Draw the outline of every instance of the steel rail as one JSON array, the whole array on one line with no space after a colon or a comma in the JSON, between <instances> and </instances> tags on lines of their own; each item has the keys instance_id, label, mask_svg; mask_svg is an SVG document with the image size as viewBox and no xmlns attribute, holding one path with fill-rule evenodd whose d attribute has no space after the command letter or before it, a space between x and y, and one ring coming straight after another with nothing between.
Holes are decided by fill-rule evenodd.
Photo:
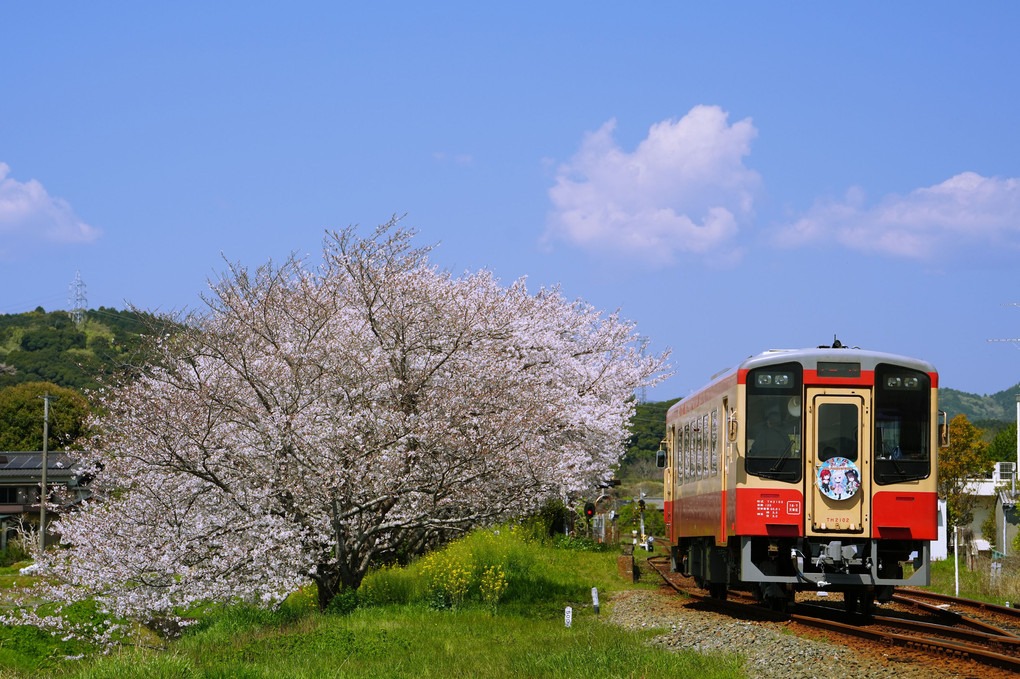
<instances>
[{"instance_id":1,"label":"steel rail","mask_svg":"<svg viewBox=\"0 0 1020 679\"><path fill-rule=\"evenodd\" d=\"M901 589L896 596L902 596L911 597L915 596L932 599L943 602L968 607L982 609L1008 617L1020 619L1020 609L969 599L962 598L923 590L907 589Z\"/></svg>"},{"instance_id":2,"label":"steel rail","mask_svg":"<svg viewBox=\"0 0 1020 679\"><path fill-rule=\"evenodd\" d=\"M1012 656L1020 657L1020 639L1013 636L1004 636L1004 631L999 629L997 633L983 632L893 617L881 616L874 616L873 621L877 624L893 627L897 627L912 632L936 634L954 638L967 643L985 644L1003 651Z\"/></svg>"},{"instance_id":3,"label":"steel rail","mask_svg":"<svg viewBox=\"0 0 1020 679\"><path fill-rule=\"evenodd\" d=\"M959 613L939 606L923 602L901 594L895 594L892 600L903 605L908 605L916 607L927 612L951 618L960 622L959 623L980 631L995 635L1006 636L1017 638L1018 635ZM973 601L954 597L949 597L956 604L962 606L971 606ZM930 598L943 601L946 595L932 594ZM982 606L972 606L980 609L993 610Z\"/></svg>"},{"instance_id":4,"label":"steel rail","mask_svg":"<svg viewBox=\"0 0 1020 679\"><path fill-rule=\"evenodd\" d=\"M792 614L790 619L806 626L819 629L823 629L858 638L905 647L915 648L958 656L963 656L985 664L1013 671L1020 671L1020 658L965 644L935 639L910 636L867 629L833 621Z\"/></svg>"}]
</instances>

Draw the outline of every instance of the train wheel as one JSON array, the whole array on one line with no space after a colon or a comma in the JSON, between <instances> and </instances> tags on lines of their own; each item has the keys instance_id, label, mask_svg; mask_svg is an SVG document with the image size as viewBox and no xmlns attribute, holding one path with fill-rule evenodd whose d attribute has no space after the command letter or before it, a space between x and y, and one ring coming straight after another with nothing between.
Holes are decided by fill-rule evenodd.
<instances>
[{"instance_id":1,"label":"train wheel","mask_svg":"<svg viewBox=\"0 0 1020 679\"><path fill-rule=\"evenodd\" d=\"M679 548L676 546L670 546L670 564L671 572L681 572L682 566L681 559L679 553Z\"/></svg>"},{"instance_id":2,"label":"train wheel","mask_svg":"<svg viewBox=\"0 0 1020 679\"><path fill-rule=\"evenodd\" d=\"M871 619L874 606L874 593L870 591L862 593L860 600L860 607L862 615L869 620Z\"/></svg>"},{"instance_id":3,"label":"train wheel","mask_svg":"<svg viewBox=\"0 0 1020 679\"><path fill-rule=\"evenodd\" d=\"M709 591L712 598L720 600L726 600L728 592L727 588L727 584L723 582L724 583L709 583Z\"/></svg>"}]
</instances>

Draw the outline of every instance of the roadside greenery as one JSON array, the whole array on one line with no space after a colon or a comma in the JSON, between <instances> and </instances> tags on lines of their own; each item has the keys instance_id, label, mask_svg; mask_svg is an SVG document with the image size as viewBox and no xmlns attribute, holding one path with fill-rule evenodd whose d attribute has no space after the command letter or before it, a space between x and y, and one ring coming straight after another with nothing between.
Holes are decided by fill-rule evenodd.
<instances>
[{"instance_id":1,"label":"roadside greenery","mask_svg":"<svg viewBox=\"0 0 1020 679\"><path fill-rule=\"evenodd\" d=\"M938 493L940 498L946 498L948 506L948 525L967 525L971 523L977 496L963 492L964 488L970 479L989 470L993 464L987 453L987 445L981 439L982 432L968 421L967 417L961 414L953 418L949 424L950 446L941 450L938 456Z\"/></svg>"},{"instance_id":2,"label":"roadside greenery","mask_svg":"<svg viewBox=\"0 0 1020 679\"><path fill-rule=\"evenodd\" d=\"M1020 557L1010 557L1001 561L1001 566L996 575L991 567L993 562L987 558L977 558L972 569L968 567L966 560L961 557L958 570L959 580L959 596L1001 605L1010 605L1016 608L1020 603ZM952 556L948 559L933 562L932 566L931 591L956 596L956 573Z\"/></svg>"}]
</instances>

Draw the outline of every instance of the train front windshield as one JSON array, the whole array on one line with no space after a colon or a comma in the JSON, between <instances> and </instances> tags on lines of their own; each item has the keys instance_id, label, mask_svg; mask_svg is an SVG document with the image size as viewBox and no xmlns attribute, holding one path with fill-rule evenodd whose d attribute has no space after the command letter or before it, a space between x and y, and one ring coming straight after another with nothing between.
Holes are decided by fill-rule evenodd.
<instances>
[{"instance_id":1,"label":"train front windshield","mask_svg":"<svg viewBox=\"0 0 1020 679\"><path fill-rule=\"evenodd\" d=\"M801 453L803 436L801 399L803 379L801 366L795 362L752 370L748 373L747 382L746 472L756 476L797 483L802 477Z\"/></svg>"},{"instance_id":2,"label":"train front windshield","mask_svg":"<svg viewBox=\"0 0 1020 679\"><path fill-rule=\"evenodd\" d=\"M875 430L874 434L875 458L874 478L877 484L883 485L926 478L931 474L930 442L931 417L930 410L931 380L927 373L887 364L879 364L875 372Z\"/></svg>"}]
</instances>

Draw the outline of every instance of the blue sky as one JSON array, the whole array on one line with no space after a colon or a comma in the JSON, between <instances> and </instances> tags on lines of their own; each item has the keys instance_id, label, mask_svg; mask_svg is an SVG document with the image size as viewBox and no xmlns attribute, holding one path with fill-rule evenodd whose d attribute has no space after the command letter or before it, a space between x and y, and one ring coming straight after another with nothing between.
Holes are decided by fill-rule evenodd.
<instances>
[{"instance_id":1,"label":"blue sky","mask_svg":"<svg viewBox=\"0 0 1020 679\"><path fill-rule=\"evenodd\" d=\"M631 317L656 350L672 347L676 375L648 394L653 400L684 396L718 371L765 349L811 346L832 341L926 358L940 369L942 386L989 394L1020 382L1020 351L987 339L1020 337L1020 301L1020 133L1018 99L1020 4L1014 2L778 3L468 3L3 3L0 14L0 314L68 308L69 285L80 270L90 307L196 308L207 279L224 269L223 257L254 266L292 252L317 253L324 229L360 224L368 228L403 213L422 244L439 243L433 261L456 272L489 268L506 282L527 275L531 289L560 283L565 294Z\"/></svg>"}]
</instances>

